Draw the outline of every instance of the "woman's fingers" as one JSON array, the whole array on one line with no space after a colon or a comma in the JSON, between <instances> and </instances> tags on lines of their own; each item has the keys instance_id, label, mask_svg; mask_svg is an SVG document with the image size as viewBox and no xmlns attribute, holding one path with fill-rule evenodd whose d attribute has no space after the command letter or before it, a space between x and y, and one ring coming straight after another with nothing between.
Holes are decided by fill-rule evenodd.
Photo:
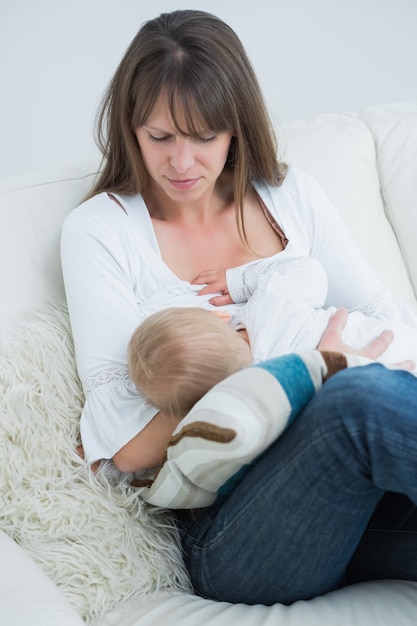
<instances>
[{"instance_id":1,"label":"woman's fingers","mask_svg":"<svg viewBox=\"0 0 417 626\"><path fill-rule=\"evenodd\" d=\"M342 352L346 351L347 345L342 341L341 334L346 324L348 313L346 309L338 309L330 319L327 328L324 332L318 347L320 350L324 350Z\"/></svg>"},{"instance_id":2,"label":"woman's fingers","mask_svg":"<svg viewBox=\"0 0 417 626\"><path fill-rule=\"evenodd\" d=\"M229 294L222 294L224 295L215 296L209 300L210 304L211 304L215 306L223 306L234 303L233 302L233 301Z\"/></svg>"},{"instance_id":3,"label":"woman's fingers","mask_svg":"<svg viewBox=\"0 0 417 626\"><path fill-rule=\"evenodd\" d=\"M409 371L413 371L416 369L416 365L415 361L411 360L403 360L405 361L398 362L390 365L390 368L395 369L403 369Z\"/></svg>"},{"instance_id":4,"label":"woman's fingers","mask_svg":"<svg viewBox=\"0 0 417 626\"><path fill-rule=\"evenodd\" d=\"M323 335L318 347L321 350L326 350L356 354L374 360L381 356L392 342L394 335L391 330L385 330L377 337L367 344L364 348L356 349L346 344L342 339L342 332L346 324L348 317L348 313L346 309L338 309L330 320L327 328Z\"/></svg>"},{"instance_id":5,"label":"woman's fingers","mask_svg":"<svg viewBox=\"0 0 417 626\"><path fill-rule=\"evenodd\" d=\"M220 270L207 270L202 272L193 280L191 284L196 284L205 285L198 293L198 295L204 295L217 293L220 294L209 301L217 306L233 303L233 301L229 295L225 272Z\"/></svg>"},{"instance_id":6,"label":"woman's fingers","mask_svg":"<svg viewBox=\"0 0 417 626\"><path fill-rule=\"evenodd\" d=\"M394 336L393 332L389 330L384 331L377 337L361 350L357 352L362 355L372 359L376 359L383 354L393 340Z\"/></svg>"}]
</instances>

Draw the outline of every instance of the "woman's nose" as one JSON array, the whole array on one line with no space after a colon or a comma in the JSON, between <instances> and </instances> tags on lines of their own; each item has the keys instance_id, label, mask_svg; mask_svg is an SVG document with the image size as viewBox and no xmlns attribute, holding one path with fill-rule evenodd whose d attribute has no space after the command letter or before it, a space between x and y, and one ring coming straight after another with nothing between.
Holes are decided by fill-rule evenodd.
<instances>
[{"instance_id":1,"label":"woman's nose","mask_svg":"<svg viewBox=\"0 0 417 626\"><path fill-rule=\"evenodd\" d=\"M177 137L172 150L170 161L173 168L179 173L184 173L190 169L193 165L195 160L193 152L193 146L191 140L185 137Z\"/></svg>"}]
</instances>

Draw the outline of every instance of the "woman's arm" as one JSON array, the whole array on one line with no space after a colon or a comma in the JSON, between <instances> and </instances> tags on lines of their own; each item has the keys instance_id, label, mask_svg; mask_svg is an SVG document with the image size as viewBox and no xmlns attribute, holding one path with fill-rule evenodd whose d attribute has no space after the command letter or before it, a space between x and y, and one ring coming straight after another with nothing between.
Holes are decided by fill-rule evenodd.
<instances>
[{"instance_id":1,"label":"woman's arm","mask_svg":"<svg viewBox=\"0 0 417 626\"><path fill-rule=\"evenodd\" d=\"M131 441L135 441L137 457L133 460L133 454L129 453L129 464L136 469L148 467L149 462L158 461L161 455L159 448L154 450L160 426L162 447L165 443L168 428L162 419L152 419L158 411L144 401L128 376L127 365L127 345L134 330L140 322L137 298L134 287L135 280L142 270L128 252L130 243L125 231L129 227L128 219L119 207L108 206L105 199L92 199L100 203L96 211L83 208L75 210L65 221L61 242L61 256L64 280L74 342L78 371L87 397L80 422L83 445L87 462L92 463L103 458L112 458L129 443L129 450L134 450ZM152 420L152 425L143 437L138 436ZM156 434L152 441L151 434Z\"/></svg>"},{"instance_id":2,"label":"woman's arm","mask_svg":"<svg viewBox=\"0 0 417 626\"><path fill-rule=\"evenodd\" d=\"M300 245L304 255L314 257L322 264L328 279L328 292L325 305L351 310L357 310L368 303L382 288L381 282L362 254L339 214L317 181L306 172L291 168L288 177L288 188L283 188L284 198L278 197L279 202L275 210L283 215L284 224L290 247L298 253Z\"/></svg>"},{"instance_id":3,"label":"woman's arm","mask_svg":"<svg viewBox=\"0 0 417 626\"><path fill-rule=\"evenodd\" d=\"M166 452L169 441L178 421L171 417L160 413L157 413L148 424L113 456L113 461L118 469L122 472L126 473L133 472L143 469L157 467L160 465Z\"/></svg>"}]
</instances>

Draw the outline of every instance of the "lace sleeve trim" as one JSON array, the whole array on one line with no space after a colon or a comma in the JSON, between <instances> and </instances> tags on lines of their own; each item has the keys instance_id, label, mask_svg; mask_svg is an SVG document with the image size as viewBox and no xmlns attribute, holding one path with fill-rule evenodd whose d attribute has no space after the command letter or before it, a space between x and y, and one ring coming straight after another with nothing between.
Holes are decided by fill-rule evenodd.
<instances>
[{"instance_id":1,"label":"lace sleeve trim","mask_svg":"<svg viewBox=\"0 0 417 626\"><path fill-rule=\"evenodd\" d=\"M94 373L87 377L83 383L83 389L86 397L90 392L99 387L117 382L124 381L129 379L128 369L125 365L120 367L108 368Z\"/></svg>"}]
</instances>

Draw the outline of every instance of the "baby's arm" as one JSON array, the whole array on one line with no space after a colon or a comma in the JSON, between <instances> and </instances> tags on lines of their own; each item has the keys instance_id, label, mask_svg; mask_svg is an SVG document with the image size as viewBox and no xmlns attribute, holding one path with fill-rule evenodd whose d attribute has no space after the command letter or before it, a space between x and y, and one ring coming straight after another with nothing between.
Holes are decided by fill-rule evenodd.
<instances>
[{"instance_id":1,"label":"baby's arm","mask_svg":"<svg viewBox=\"0 0 417 626\"><path fill-rule=\"evenodd\" d=\"M219 306L235 303L243 303L247 301L258 287L259 277L265 273L269 266L265 267L257 261L249 265L245 265L227 269L226 271L218 270L207 270L200 273L192 282L192 284L200 284L205 286L199 291L199 295L203 295L219 293L220 295L213 297L209 302L214 305Z\"/></svg>"},{"instance_id":2,"label":"baby's arm","mask_svg":"<svg viewBox=\"0 0 417 626\"><path fill-rule=\"evenodd\" d=\"M313 259L305 257L274 259L267 262L258 262L238 268L230 268L226 273L229 292L234 302L247 302L260 286L264 290L267 283L272 283L275 287L276 297L283 299L290 299L295 302L307 304L316 308L322 308L326 297L327 289L327 277L320 263Z\"/></svg>"},{"instance_id":3,"label":"baby's arm","mask_svg":"<svg viewBox=\"0 0 417 626\"><path fill-rule=\"evenodd\" d=\"M233 303L245 303L253 294L258 286L260 277L267 271L277 263L276 260L269 262L262 262L258 261L224 270L207 270L200 273L192 282L192 284L206 285L199 291L199 295L204 295L218 293L222 295L216 296L209 302L218 306Z\"/></svg>"},{"instance_id":4,"label":"baby's arm","mask_svg":"<svg viewBox=\"0 0 417 626\"><path fill-rule=\"evenodd\" d=\"M199 295L219 293L221 295L212 297L209 303L219 306L235 303L246 303L253 295L261 284L265 285L265 281L270 276L278 290L281 283L283 293L291 293L291 298L300 302L307 303L318 308L323 307L327 292L327 278L323 268L318 261L307 257L280 259L273 257L241 266L230 268L225 271L217 270L208 270L201 273L193 280L193 284L199 284L206 285L200 290Z\"/></svg>"},{"instance_id":5,"label":"baby's arm","mask_svg":"<svg viewBox=\"0 0 417 626\"><path fill-rule=\"evenodd\" d=\"M274 265L271 263L256 261L255 262L241 266L227 269L225 274L229 293L234 303L243 303L247 302L257 289L260 277Z\"/></svg>"}]
</instances>

